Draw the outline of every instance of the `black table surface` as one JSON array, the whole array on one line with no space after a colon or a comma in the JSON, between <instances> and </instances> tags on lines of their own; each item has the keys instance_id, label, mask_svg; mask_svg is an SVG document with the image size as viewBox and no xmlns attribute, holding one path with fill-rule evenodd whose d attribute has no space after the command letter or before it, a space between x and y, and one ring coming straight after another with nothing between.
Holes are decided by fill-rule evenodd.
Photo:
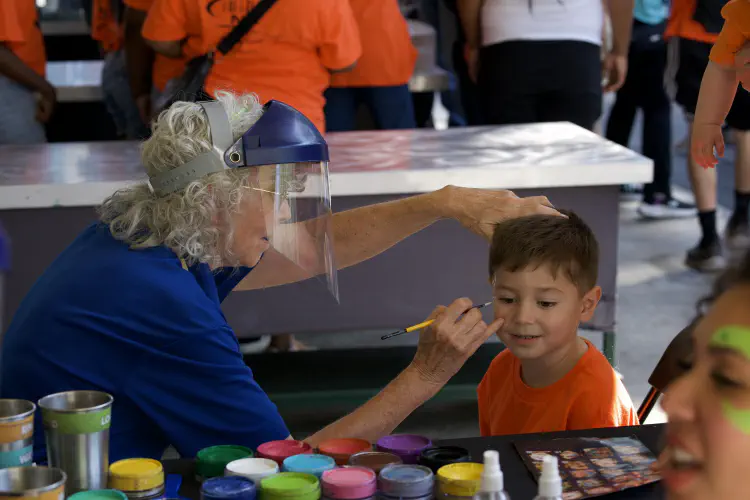
<instances>
[{"instance_id":1,"label":"black table surface","mask_svg":"<svg viewBox=\"0 0 750 500\"><path fill-rule=\"evenodd\" d=\"M481 462L484 450L495 450L499 452L501 465L504 475L506 489L512 500L532 500L537 493L537 484L516 450L513 443L523 440L586 437L606 438L636 436L656 455L660 452L662 434L665 426L662 424L638 426L549 433L469 438L439 441L435 444L458 446L468 449L474 462ZM165 460L164 465L166 474L180 474L183 478L180 496L193 500L199 498L200 485L195 478L195 469L193 459ZM665 495L660 482L643 486L605 495L599 498L610 500L624 500L637 499L641 500L662 499Z\"/></svg>"}]
</instances>

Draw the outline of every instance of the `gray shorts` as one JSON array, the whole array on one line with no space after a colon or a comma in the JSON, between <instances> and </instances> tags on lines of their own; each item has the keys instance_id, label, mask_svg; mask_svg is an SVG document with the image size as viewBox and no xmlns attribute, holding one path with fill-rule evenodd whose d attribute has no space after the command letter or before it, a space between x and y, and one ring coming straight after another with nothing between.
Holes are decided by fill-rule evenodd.
<instances>
[{"instance_id":1,"label":"gray shorts","mask_svg":"<svg viewBox=\"0 0 750 500\"><path fill-rule=\"evenodd\" d=\"M37 101L33 91L0 74L0 145L34 144L47 142L44 125L36 120Z\"/></svg>"},{"instance_id":2,"label":"gray shorts","mask_svg":"<svg viewBox=\"0 0 750 500\"><path fill-rule=\"evenodd\" d=\"M130 139L142 139L148 136L148 127L142 121L134 99L131 93L127 72L125 57L123 50L107 54L102 71L102 89L106 107L115 125L118 136Z\"/></svg>"}]
</instances>

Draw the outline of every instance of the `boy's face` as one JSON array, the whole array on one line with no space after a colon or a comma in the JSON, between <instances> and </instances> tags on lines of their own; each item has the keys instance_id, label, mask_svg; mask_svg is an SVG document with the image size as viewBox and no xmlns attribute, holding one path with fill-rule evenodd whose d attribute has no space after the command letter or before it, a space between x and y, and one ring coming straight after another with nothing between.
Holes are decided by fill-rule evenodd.
<instances>
[{"instance_id":1,"label":"boy's face","mask_svg":"<svg viewBox=\"0 0 750 500\"><path fill-rule=\"evenodd\" d=\"M597 286L582 296L576 286L560 271L553 275L549 266L543 265L536 268L532 267L514 272L497 269L494 278L494 317L506 320L498 334L499 339L521 360L539 359L547 354L567 345L575 340L579 323L591 320L602 290Z\"/></svg>"}]
</instances>

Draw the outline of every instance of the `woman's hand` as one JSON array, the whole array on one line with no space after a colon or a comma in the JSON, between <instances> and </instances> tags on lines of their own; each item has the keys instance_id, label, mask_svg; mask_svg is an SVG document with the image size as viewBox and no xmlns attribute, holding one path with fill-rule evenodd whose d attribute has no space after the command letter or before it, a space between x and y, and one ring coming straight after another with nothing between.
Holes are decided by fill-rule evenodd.
<instances>
[{"instance_id":1,"label":"woman's hand","mask_svg":"<svg viewBox=\"0 0 750 500\"><path fill-rule=\"evenodd\" d=\"M503 323L502 319L496 320L488 326L482 319L482 313L476 309L469 310L473 304L469 299L463 298L455 301L448 307L438 306L429 319L435 319L433 324L421 332L417 352L409 368L417 372L423 381L442 387L463 366L466 361L485 341L499 330Z\"/></svg>"},{"instance_id":2,"label":"woman's hand","mask_svg":"<svg viewBox=\"0 0 750 500\"><path fill-rule=\"evenodd\" d=\"M505 220L528 215L537 214L557 215L561 216L545 196L537 196L525 198L520 198L510 191L506 190L494 190L476 189L448 186L442 190L442 194L445 198L444 205L448 215L460 222L463 226L486 239L491 240L495 225Z\"/></svg>"}]
</instances>

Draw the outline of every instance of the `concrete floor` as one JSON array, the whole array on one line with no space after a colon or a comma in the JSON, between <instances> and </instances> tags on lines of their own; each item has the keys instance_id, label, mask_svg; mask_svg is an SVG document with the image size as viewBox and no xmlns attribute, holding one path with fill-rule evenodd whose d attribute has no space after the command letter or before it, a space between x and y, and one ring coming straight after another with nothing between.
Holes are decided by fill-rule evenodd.
<instances>
[{"instance_id":1,"label":"concrete floor","mask_svg":"<svg viewBox=\"0 0 750 500\"><path fill-rule=\"evenodd\" d=\"M623 200L621 207L621 225L619 255L618 292L618 342L619 370L637 408L649 389L647 379L668 343L690 320L694 314L696 301L707 293L714 277L694 272L682 265L686 250L697 242L699 231L696 219L647 222L639 219L636 212L638 202ZM438 408L428 405L414 414L400 427L399 431L420 432L435 438L478 436L476 405L462 404ZM379 336L383 332L360 332L352 335L322 334L299 338L304 342L323 349L357 346L382 346ZM690 201L684 152L675 147L673 154L675 196ZM726 207L732 204L732 150L719 167L720 203ZM290 427L313 431L316 426L328 424L330 415L319 413L315 415L291 416ZM674 120L674 143L678 143L685 137L687 129L681 114L675 107ZM633 135L632 149L639 150L640 127L637 122ZM657 408L647 420L651 423L665 420L663 413ZM412 335L390 341L402 344L412 344L416 341ZM601 346L601 334L584 332L597 345ZM728 215L726 209L720 208L719 214L722 225ZM613 101L610 96L606 101L607 110Z\"/></svg>"}]
</instances>

